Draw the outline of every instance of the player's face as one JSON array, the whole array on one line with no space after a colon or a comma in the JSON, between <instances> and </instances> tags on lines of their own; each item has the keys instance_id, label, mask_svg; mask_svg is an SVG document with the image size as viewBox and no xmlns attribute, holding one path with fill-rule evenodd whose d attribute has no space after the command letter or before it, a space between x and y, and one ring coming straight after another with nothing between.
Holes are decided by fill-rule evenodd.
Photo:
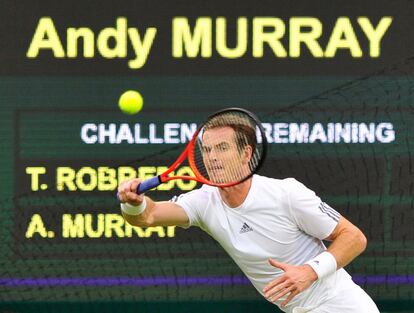
<instances>
[{"instance_id":1,"label":"player's face","mask_svg":"<svg viewBox=\"0 0 414 313\"><path fill-rule=\"evenodd\" d=\"M220 127L210 129L204 132L202 142L203 160L207 170L210 180L216 183L228 183L240 180L247 176L249 172L249 162L252 152L252 148L248 145L240 149L238 149L235 138L235 131L230 127Z\"/></svg>"}]
</instances>

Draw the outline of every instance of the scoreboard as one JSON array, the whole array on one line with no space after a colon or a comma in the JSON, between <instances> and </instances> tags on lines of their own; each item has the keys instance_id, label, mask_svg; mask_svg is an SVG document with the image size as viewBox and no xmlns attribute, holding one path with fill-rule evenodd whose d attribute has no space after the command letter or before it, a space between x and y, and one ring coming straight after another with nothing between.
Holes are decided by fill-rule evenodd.
<instances>
[{"instance_id":1,"label":"scoreboard","mask_svg":"<svg viewBox=\"0 0 414 313\"><path fill-rule=\"evenodd\" d=\"M164 171L179 154L200 122L217 110L229 107L242 107L255 113L262 122L269 145L269 153L260 174L280 179L294 177L316 192L321 198L362 229L368 238L368 249L347 267L355 282L362 286L383 308L411 306L413 295L413 183L414 119L412 42L401 45L412 4L401 0L395 7L381 1L376 6L351 9L343 3L334 8L324 1L317 1L318 10L304 2L298 7L264 1L262 9L252 3L212 2L211 8L200 2L176 4L144 1L116 4L109 1L99 2L96 16L91 13L92 5L68 2L59 7L52 3L24 8L19 4L9 5L5 37L10 44L5 46L0 70L1 188L0 299L4 304L66 302L82 303L107 301L129 303L193 303L207 301L211 310L219 310L229 304L251 303L242 310L271 310L219 244L198 228L162 227L134 228L123 220L116 197L117 184L130 177L150 178ZM161 185L146 195L158 200L165 200L200 187L194 182L177 180ZM125 90L138 90L144 98L144 107L137 115L124 115L116 104ZM177 174L190 174L190 168L184 164ZM19 39L13 42L12 34L19 34Z\"/></svg>"}]
</instances>

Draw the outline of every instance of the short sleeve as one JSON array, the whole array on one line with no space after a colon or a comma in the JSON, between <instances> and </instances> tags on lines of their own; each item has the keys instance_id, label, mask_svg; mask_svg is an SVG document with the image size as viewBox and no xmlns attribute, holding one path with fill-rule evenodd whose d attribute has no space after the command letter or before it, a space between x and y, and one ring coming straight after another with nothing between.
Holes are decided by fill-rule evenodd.
<instances>
[{"instance_id":1,"label":"short sleeve","mask_svg":"<svg viewBox=\"0 0 414 313\"><path fill-rule=\"evenodd\" d=\"M340 217L339 213L324 202L311 190L301 183L294 179L289 179L289 201L291 213L299 228L308 234L322 240L326 238L331 234L338 223Z\"/></svg>"},{"instance_id":2,"label":"short sleeve","mask_svg":"<svg viewBox=\"0 0 414 313\"><path fill-rule=\"evenodd\" d=\"M174 197L170 200L176 203L183 208L189 219L188 227L192 226L196 226L200 227L202 223L201 217L203 216L202 212L204 212L207 202L207 198L206 200L207 195L202 189L199 189Z\"/></svg>"}]
</instances>

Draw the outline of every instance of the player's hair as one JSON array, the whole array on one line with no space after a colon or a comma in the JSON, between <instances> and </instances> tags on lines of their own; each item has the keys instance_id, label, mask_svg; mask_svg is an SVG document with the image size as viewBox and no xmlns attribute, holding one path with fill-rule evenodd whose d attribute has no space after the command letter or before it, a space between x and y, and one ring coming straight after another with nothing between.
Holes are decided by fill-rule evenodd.
<instances>
[{"instance_id":1,"label":"player's hair","mask_svg":"<svg viewBox=\"0 0 414 313\"><path fill-rule=\"evenodd\" d=\"M204 127L204 131L211 129L222 127L229 127L233 129L235 133L235 140L237 148L241 152L246 145L250 145L252 147L252 151L255 151L257 143L256 131L254 127L250 124L248 120L239 116L233 116L229 115L219 116L210 120Z\"/></svg>"}]
</instances>

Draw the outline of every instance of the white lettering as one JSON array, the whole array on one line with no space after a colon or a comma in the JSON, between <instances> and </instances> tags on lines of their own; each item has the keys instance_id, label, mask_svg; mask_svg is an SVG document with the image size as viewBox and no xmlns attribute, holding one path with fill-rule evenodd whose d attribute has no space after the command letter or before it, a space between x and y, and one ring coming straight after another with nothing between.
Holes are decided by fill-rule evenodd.
<instances>
[{"instance_id":1,"label":"white lettering","mask_svg":"<svg viewBox=\"0 0 414 313\"><path fill-rule=\"evenodd\" d=\"M289 141L290 140L286 137L289 135L289 129L288 131L289 124L287 123L275 123L274 126L274 142L277 143L288 143Z\"/></svg>"},{"instance_id":2,"label":"white lettering","mask_svg":"<svg viewBox=\"0 0 414 313\"><path fill-rule=\"evenodd\" d=\"M262 124L268 144L274 144L315 143L315 142L335 144L342 143L350 144L365 143L389 143L395 141L396 136L393 123L388 122L382 122L378 123L350 122L343 123L335 122L325 123L317 122L313 124L309 123L289 123L283 122L269 123L267 122ZM197 128L197 123L183 123L170 122L159 125L154 123L146 125L137 123L132 126L126 123L116 124L115 123L103 124L86 123L81 127L80 134L81 140L86 144L119 144L123 143L132 144L184 144L190 141Z\"/></svg>"},{"instance_id":3,"label":"white lettering","mask_svg":"<svg viewBox=\"0 0 414 313\"><path fill-rule=\"evenodd\" d=\"M320 123L316 123L313 127L309 138L309 142L312 143L318 140L322 143L326 143L327 139L323 125Z\"/></svg>"},{"instance_id":4,"label":"white lettering","mask_svg":"<svg viewBox=\"0 0 414 313\"><path fill-rule=\"evenodd\" d=\"M294 143L308 143L309 137L309 124L307 123L301 123L300 125L296 123L290 123L289 128L289 142Z\"/></svg>"},{"instance_id":5,"label":"white lettering","mask_svg":"<svg viewBox=\"0 0 414 313\"><path fill-rule=\"evenodd\" d=\"M82 141L88 144L95 144L97 141L97 136L96 134L90 135L90 132L95 133L96 133L97 129L97 128L96 124L90 123L86 123L88 124L84 124L81 129L81 137Z\"/></svg>"},{"instance_id":6,"label":"white lettering","mask_svg":"<svg viewBox=\"0 0 414 313\"><path fill-rule=\"evenodd\" d=\"M164 125L165 143L170 144L175 144L180 143L180 139L176 137L179 136L179 130L180 124L176 123L167 123Z\"/></svg>"},{"instance_id":7,"label":"white lettering","mask_svg":"<svg viewBox=\"0 0 414 313\"><path fill-rule=\"evenodd\" d=\"M108 128L106 128L106 125L101 123L101 124L98 125L99 137L99 143L102 144L106 142L106 138L110 139L109 140L109 143L113 144L116 143L116 124L112 123L108 125Z\"/></svg>"},{"instance_id":8,"label":"white lettering","mask_svg":"<svg viewBox=\"0 0 414 313\"><path fill-rule=\"evenodd\" d=\"M389 143L395 140L395 132L391 123L380 123L377 128L376 131L376 138L377 138L379 142L385 143Z\"/></svg>"},{"instance_id":9,"label":"white lettering","mask_svg":"<svg viewBox=\"0 0 414 313\"><path fill-rule=\"evenodd\" d=\"M125 141L125 140L130 144L134 143L134 139L132 133L128 124L123 123L120 126L116 136L116 143L118 144L123 142L121 141Z\"/></svg>"},{"instance_id":10,"label":"white lettering","mask_svg":"<svg viewBox=\"0 0 414 313\"><path fill-rule=\"evenodd\" d=\"M351 127L350 123L340 124L342 123L335 123L335 142L337 143L341 142L350 143L351 141Z\"/></svg>"}]
</instances>

